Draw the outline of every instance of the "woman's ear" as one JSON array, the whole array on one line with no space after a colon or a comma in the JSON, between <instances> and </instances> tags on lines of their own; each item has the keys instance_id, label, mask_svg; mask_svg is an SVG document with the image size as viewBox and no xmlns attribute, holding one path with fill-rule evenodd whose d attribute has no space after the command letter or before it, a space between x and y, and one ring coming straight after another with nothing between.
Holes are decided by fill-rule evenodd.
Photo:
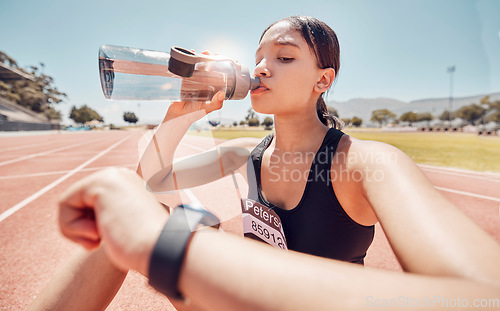
<instances>
[{"instance_id":1,"label":"woman's ear","mask_svg":"<svg viewBox=\"0 0 500 311\"><path fill-rule=\"evenodd\" d=\"M315 86L315 90L322 93L328 90L332 84L335 78L335 70L332 68L324 68L326 69L321 69L320 73L321 75Z\"/></svg>"}]
</instances>

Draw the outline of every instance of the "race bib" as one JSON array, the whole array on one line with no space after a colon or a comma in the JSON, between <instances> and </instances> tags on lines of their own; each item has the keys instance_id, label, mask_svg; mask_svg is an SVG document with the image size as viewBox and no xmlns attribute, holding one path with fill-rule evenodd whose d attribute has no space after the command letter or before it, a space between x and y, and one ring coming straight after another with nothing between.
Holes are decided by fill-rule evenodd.
<instances>
[{"instance_id":1,"label":"race bib","mask_svg":"<svg viewBox=\"0 0 500 311\"><path fill-rule=\"evenodd\" d=\"M241 200L243 223L243 228L244 236L253 239L264 242L278 248L288 250L282 226L281 220L273 210L253 200L242 198Z\"/></svg>"}]
</instances>

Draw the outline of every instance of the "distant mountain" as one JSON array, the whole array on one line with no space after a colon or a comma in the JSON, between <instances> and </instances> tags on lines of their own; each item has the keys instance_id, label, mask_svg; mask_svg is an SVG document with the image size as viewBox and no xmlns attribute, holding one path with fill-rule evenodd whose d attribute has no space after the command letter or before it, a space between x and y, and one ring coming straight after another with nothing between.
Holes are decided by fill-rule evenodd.
<instances>
[{"instance_id":1,"label":"distant mountain","mask_svg":"<svg viewBox=\"0 0 500 311\"><path fill-rule=\"evenodd\" d=\"M389 98L356 98L344 102L334 101L328 101L327 105L332 106L337 110L341 118L351 118L356 116L362 119L366 122L370 120L372 111L385 108L395 113L398 117L405 112L412 111L419 113L430 112L433 116L437 117L445 110L449 110L449 98L422 99L409 102L405 102ZM474 103L478 104L485 95L468 96L468 97L453 98L453 105L452 110L454 111L464 106L469 105ZM500 100L500 93L488 94L491 101Z\"/></svg>"},{"instance_id":2,"label":"distant mountain","mask_svg":"<svg viewBox=\"0 0 500 311\"><path fill-rule=\"evenodd\" d=\"M449 98L442 98L438 99L428 99L418 100L410 102L410 104L416 112L431 112L433 115L438 116L445 110L449 110ZM475 95L477 96L472 96L457 98L453 98L452 109L454 111L464 106L472 104L479 104L481 99L488 95ZM490 101L500 100L500 93L489 94L490 98Z\"/></svg>"},{"instance_id":3,"label":"distant mountain","mask_svg":"<svg viewBox=\"0 0 500 311\"><path fill-rule=\"evenodd\" d=\"M388 98L357 98L342 102L334 101L330 101L326 104L329 106L333 106L338 112L341 118L351 118L355 116L367 121L371 118L371 114L373 110L383 109L386 108L394 112L397 110L401 110L410 109L408 103L394 99Z\"/></svg>"}]
</instances>

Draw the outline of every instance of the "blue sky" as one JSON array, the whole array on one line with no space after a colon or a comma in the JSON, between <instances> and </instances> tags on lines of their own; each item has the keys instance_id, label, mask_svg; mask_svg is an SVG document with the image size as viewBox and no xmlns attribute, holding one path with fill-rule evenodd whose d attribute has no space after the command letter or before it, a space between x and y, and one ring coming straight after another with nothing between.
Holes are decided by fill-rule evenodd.
<instances>
[{"instance_id":1,"label":"blue sky","mask_svg":"<svg viewBox=\"0 0 500 311\"><path fill-rule=\"evenodd\" d=\"M142 122L159 122L169 103L107 101L101 92L97 63L97 54L100 44L111 44L167 51L174 45L197 50L208 50L229 56L253 68L255 52L261 32L272 22L290 15L309 15L325 21L337 32L341 47L341 67L336 84L329 94L329 100L344 101L354 98L388 97L406 101L428 98L449 97L449 75L446 67L457 66L454 78L454 96L465 96L500 92L500 0L381 0L251 1L159 1L147 0L130 2L124 1L0 0L0 49L16 60L21 67L45 63L45 73L53 77L58 89L69 94L66 101L58 106L66 120L70 106L87 104L104 116L106 122L123 125L123 111L135 111ZM250 105L249 98L241 101L228 101L217 116L241 120Z\"/></svg>"}]
</instances>

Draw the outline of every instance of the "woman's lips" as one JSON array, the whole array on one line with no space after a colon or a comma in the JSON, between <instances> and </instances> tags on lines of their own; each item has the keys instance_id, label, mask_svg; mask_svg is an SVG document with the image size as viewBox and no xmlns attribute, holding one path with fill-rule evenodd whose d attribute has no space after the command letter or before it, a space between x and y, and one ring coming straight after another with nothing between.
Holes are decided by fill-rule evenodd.
<instances>
[{"instance_id":1,"label":"woman's lips","mask_svg":"<svg viewBox=\"0 0 500 311\"><path fill-rule=\"evenodd\" d=\"M262 84L259 87L251 91L252 96L253 95L256 94L260 94L269 90L267 87Z\"/></svg>"}]
</instances>

